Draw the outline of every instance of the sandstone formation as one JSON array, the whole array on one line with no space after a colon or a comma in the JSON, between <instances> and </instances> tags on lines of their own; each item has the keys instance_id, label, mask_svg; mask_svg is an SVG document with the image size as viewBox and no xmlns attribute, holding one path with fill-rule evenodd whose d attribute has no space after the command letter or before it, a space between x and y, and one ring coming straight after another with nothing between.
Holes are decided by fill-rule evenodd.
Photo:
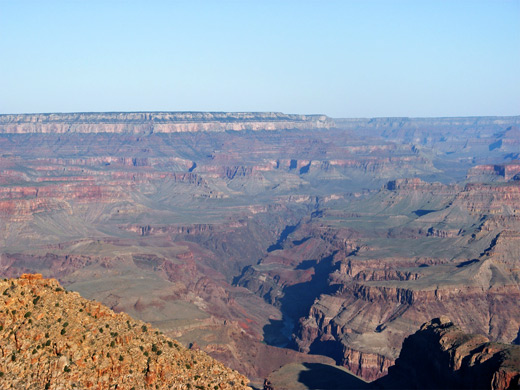
<instances>
[{"instance_id":1,"label":"sandstone formation","mask_svg":"<svg viewBox=\"0 0 520 390\"><path fill-rule=\"evenodd\" d=\"M490 389L497 390L516 389L520 388L520 346L509 345L490 342L488 338L483 336L464 333L446 317L440 317L422 325L420 330L405 339L402 349L395 365L391 367L387 376L375 382L376 387L388 389L414 388L421 389Z\"/></svg>"},{"instance_id":2,"label":"sandstone formation","mask_svg":"<svg viewBox=\"0 0 520 390\"><path fill-rule=\"evenodd\" d=\"M290 115L279 113L234 113L178 112L137 112L135 113L102 113L38 114L0 115L0 133L22 134L27 133L50 133L54 134L73 133L167 133L188 132L266 130L329 128L335 124L332 120L323 115Z\"/></svg>"},{"instance_id":3,"label":"sandstone formation","mask_svg":"<svg viewBox=\"0 0 520 390\"><path fill-rule=\"evenodd\" d=\"M485 334L493 340L509 343L516 339L520 325L520 311L517 303L520 299L518 253L520 191L516 181L497 184L469 184L463 187L427 183L417 179L390 181L377 195L359 199L339 211L324 209L322 216L297 227L282 246L273 251L258 264L246 269L239 283L281 307L288 316L298 320L294 335L294 342L300 351L329 355L356 375L371 381L384 375L397 357L404 338L428 319L446 313L457 321L465 332ZM318 256L316 262L304 260ZM398 218L395 225L391 218ZM339 226L333 221L342 221Z\"/></svg>"},{"instance_id":4,"label":"sandstone formation","mask_svg":"<svg viewBox=\"0 0 520 390\"><path fill-rule=\"evenodd\" d=\"M259 387L270 372L288 364L340 364L367 380L383 376L397 358L404 339L431 318L447 313L464 331L485 334L491 341L517 341L520 324L518 308L519 244L518 117L344 120L274 113L79 113L0 115L0 275L14 278L25 272L39 272L87 298L100 301L116 312L125 312L156 327L185 346L194 345L249 377Z\"/></svg>"},{"instance_id":5,"label":"sandstone formation","mask_svg":"<svg viewBox=\"0 0 520 390\"><path fill-rule=\"evenodd\" d=\"M143 322L135 320L123 313L117 314L100 303L83 299L76 293L64 290L56 280L43 278L37 274L24 274L18 279L0 281L0 340L0 383L2 388L77 389L153 389L157 388L182 389L190 388L209 389L247 389L248 379L199 351L186 349L176 341L170 339Z\"/></svg>"},{"instance_id":6,"label":"sandstone formation","mask_svg":"<svg viewBox=\"0 0 520 390\"><path fill-rule=\"evenodd\" d=\"M465 333L445 316L441 316L423 324L420 329L405 339L399 356L394 365L390 366L388 375L369 383L361 380L347 371L335 367L322 364L289 364L272 373L264 382L264 390L311 389L319 388L344 390L353 389L490 389L497 390L518 389L520 385L520 346L490 342L486 336Z\"/></svg>"}]
</instances>

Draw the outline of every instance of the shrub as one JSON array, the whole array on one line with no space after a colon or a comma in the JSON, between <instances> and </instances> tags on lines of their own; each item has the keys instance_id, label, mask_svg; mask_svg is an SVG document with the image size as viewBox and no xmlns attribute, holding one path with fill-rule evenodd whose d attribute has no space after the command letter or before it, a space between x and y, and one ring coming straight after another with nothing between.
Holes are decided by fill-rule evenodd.
<instances>
[{"instance_id":1,"label":"shrub","mask_svg":"<svg viewBox=\"0 0 520 390\"><path fill-rule=\"evenodd\" d=\"M30 312L26 312L24 316L25 318L29 318L30 317L32 313L29 311Z\"/></svg>"},{"instance_id":2,"label":"shrub","mask_svg":"<svg viewBox=\"0 0 520 390\"><path fill-rule=\"evenodd\" d=\"M148 330L146 325L143 325L141 328L143 332L147 332L147 330Z\"/></svg>"}]
</instances>

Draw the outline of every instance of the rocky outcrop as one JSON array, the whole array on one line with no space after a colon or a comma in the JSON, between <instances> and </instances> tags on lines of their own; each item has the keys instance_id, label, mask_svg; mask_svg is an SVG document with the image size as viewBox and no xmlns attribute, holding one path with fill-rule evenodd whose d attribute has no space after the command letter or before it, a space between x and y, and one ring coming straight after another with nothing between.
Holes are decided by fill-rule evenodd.
<instances>
[{"instance_id":1,"label":"rocky outcrop","mask_svg":"<svg viewBox=\"0 0 520 390\"><path fill-rule=\"evenodd\" d=\"M501 180L505 181L514 180L520 172L520 162L519 161L506 164L483 165L479 165L474 167L469 170L467 175L467 179L471 181L486 181Z\"/></svg>"},{"instance_id":2,"label":"rocky outcrop","mask_svg":"<svg viewBox=\"0 0 520 390\"><path fill-rule=\"evenodd\" d=\"M225 113L193 112L138 112L136 113L100 113L38 114L0 115L0 134L49 133L57 134L74 133L145 133L210 132L257 130L273 130L296 129L329 128L334 126L334 121L323 115L289 115L281 113Z\"/></svg>"},{"instance_id":3,"label":"rocky outcrop","mask_svg":"<svg viewBox=\"0 0 520 390\"><path fill-rule=\"evenodd\" d=\"M439 389L443 388L464 389L491 389L495 390L518 389L520 378L520 346L494 343L484 336L464 333L446 317L440 317L432 320L422 325L419 331L405 339L399 356L394 366L390 367L388 375L374 383L378 386L386 389L401 388Z\"/></svg>"},{"instance_id":4,"label":"rocky outcrop","mask_svg":"<svg viewBox=\"0 0 520 390\"><path fill-rule=\"evenodd\" d=\"M21 388L58 389L66 388L91 389L109 388L115 385L119 389L170 388L191 388L246 389L248 380L243 376L231 370L202 352L185 348L176 341L166 337L145 323L135 320L123 313L117 314L99 303L81 298L78 293L65 291L55 279L45 279L40 275L23 274L20 279L2 280L0 285L0 379L3 388Z\"/></svg>"}]
</instances>

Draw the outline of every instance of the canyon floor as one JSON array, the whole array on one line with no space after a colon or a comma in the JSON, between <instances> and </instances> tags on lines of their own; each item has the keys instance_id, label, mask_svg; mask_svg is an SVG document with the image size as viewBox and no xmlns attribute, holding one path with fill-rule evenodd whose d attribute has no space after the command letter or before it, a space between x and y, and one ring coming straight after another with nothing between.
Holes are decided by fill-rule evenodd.
<instances>
[{"instance_id":1,"label":"canyon floor","mask_svg":"<svg viewBox=\"0 0 520 390\"><path fill-rule=\"evenodd\" d=\"M431 318L447 315L465 332L485 335L493 342L520 344L520 117L338 119L270 113L95 113L83 114L0 115L0 276L17 277L24 272L37 272L56 279L67 288L148 323L187 346L197 347L246 376L258 387L273 371L290 377L292 367L345 370L368 382L383 377L398 358L403 341Z\"/></svg>"}]
</instances>

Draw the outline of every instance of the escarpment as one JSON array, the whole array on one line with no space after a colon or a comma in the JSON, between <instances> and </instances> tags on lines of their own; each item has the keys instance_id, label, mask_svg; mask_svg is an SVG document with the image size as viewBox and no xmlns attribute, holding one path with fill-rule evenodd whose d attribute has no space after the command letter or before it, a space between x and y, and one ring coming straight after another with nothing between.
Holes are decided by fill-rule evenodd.
<instances>
[{"instance_id":1,"label":"escarpment","mask_svg":"<svg viewBox=\"0 0 520 390\"><path fill-rule=\"evenodd\" d=\"M437 389L442 388L471 389L515 389L519 387L520 379L520 346L509 345L490 342L488 338L481 335L463 333L449 318L444 316L423 324L419 330L405 339L399 356L394 366L390 367L388 375L375 382L376 388L392 389L407 388Z\"/></svg>"},{"instance_id":2,"label":"escarpment","mask_svg":"<svg viewBox=\"0 0 520 390\"><path fill-rule=\"evenodd\" d=\"M519 318L518 299L520 232L518 162L518 118L384 118L369 120L335 120L322 116L305 116L274 113L95 113L0 115L0 275L13 278L25 272L40 273L89 298L151 324L186 347L192 344L252 379L255 387L280 366L317 364L326 371L333 363L368 380L383 376L399 356L403 340L429 319L447 314L466 332L479 333L498 343L518 340Z\"/></svg>"},{"instance_id":3,"label":"escarpment","mask_svg":"<svg viewBox=\"0 0 520 390\"><path fill-rule=\"evenodd\" d=\"M34 114L0 115L0 132L5 134L44 133L60 134L69 133L162 133L224 131L267 130L329 128L334 126L334 121L323 115L290 115L279 113L221 113L191 112L140 112L135 113L106 113Z\"/></svg>"}]
</instances>

